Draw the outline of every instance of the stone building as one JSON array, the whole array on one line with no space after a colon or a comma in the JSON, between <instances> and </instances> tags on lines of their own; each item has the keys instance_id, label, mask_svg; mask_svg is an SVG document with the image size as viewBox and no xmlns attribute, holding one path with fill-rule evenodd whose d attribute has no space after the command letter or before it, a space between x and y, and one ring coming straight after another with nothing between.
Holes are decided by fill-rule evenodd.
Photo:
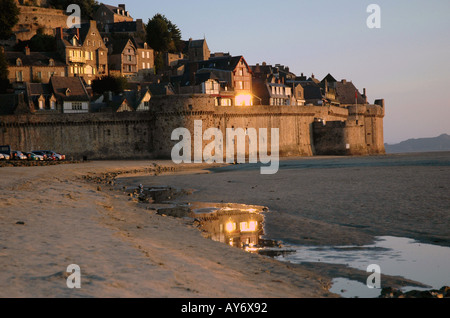
<instances>
[{"instance_id":1,"label":"stone building","mask_svg":"<svg viewBox=\"0 0 450 318\"><path fill-rule=\"evenodd\" d=\"M64 30L61 28L56 29L57 47L60 54L65 60L68 67L68 76L81 76L89 86L95 79L108 74L108 50L104 43L99 31L98 31L96 22L91 20L89 24L82 24L80 29L68 29Z\"/></svg>"},{"instance_id":2,"label":"stone building","mask_svg":"<svg viewBox=\"0 0 450 318\"><path fill-rule=\"evenodd\" d=\"M64 113L68 114L83 113L89 113L89 108L90 98L85 86L83 82L80 77L59 77L53 76L50 81L52 92L56 100L56 107L58 111Z\"/></svg>"},{"instance_id":3,"label":"stone building","mask_svg":"<svg viewBox=\"0 0 450 318\"><path fill-rule=\"evenodd\" d=\"M62 76L68 76L68 68L66 64L57 53L47 52L31 52L29 48L25 48L24 52L5 52L8 64L9 73L8 78L15 88L25 88L24 83L29 82L37 82L48 83L53 75Z\"/></svg>"},{"instance_id":4,"label":"stone building","mask_svg":"<svg viewBox=\"0 0 450 318\"><path fill-rule=\"evenodd\" d=\"M251 66L253 85L253 95L259 100L259 104L276 106L281 105L301 106L305 104L304 93L304 88L300 85L292 82L296 75L289 71L289 68L278 64L274 67L263 62L262 65L258 64ZM288 85L287 81L291 81Z\"/></svg>"},{"instance_id":5,"label":"stone building","mask_svg":"<svg viewBox=\"0 0 450 318\"><path fill-rule=\"evenodd\" d=\"M215 57L208 60L198 61L191 61L186 63L183 75L179 76L173 76L171 79L175 87L182 88L180 87L200 85L198 75L210 73L214 75L213 79L220 84L219 94L215 95L216 105L225 106L249 106L253 105L252 82L252 72L249 66L243 56L231 56L227 55L225 56Z\"/></svg>"},{"instance_id":6,"label":"stone building","mask_svg":"<svg viewBox=\"0 0 450 318\"><path fill-rule=\"evenodd\" d=\"M138 50L136 46L130 38L120 38L118 39L113 39L108 41L109 57L108 56L109 61L110 75L123 76L131 79L135 77L138 71Z\"/></svg>"},{"instance_id":7,"label":"stone building","mask_svg":"<svg viewBox=\"0 0 450 318\"><path fill-rule=\"evenodd\" d=\"M58 112L57 105L57 101L52 89L51 83L26 83L26 92L28 107L31 112L39 114L54 112Z\"/></svg>"},{"instance_id":8,"label":"stone building","mask_svg":"<svg viewBox=\"0 0 450 318\"><path fill-rule=\"evenodd\" d=\"M97 22L99 26L100 30L104 31L104 29L107 24L123 22L132 22L133 20L126 8L125 4L119 4L116 8L116 6L107 5L102 3L95 13L94 18Z\"/></svg>"},{"instance_id":9,"label":"stone building","mask_svg":"<svg viewBox=\"0 0 450 318\"><path fill-rule=\"evenodd\" d=\"M155 70L154 59L154 51L146 42L142 44L144 45L138 45L140 44L136 43L137 53L137 62L138 78L143 79L148 75L154 74Z\"/></svg>"},{"instance_id":10,"label":"stone building","mask_svg":"<svg viewBox=\"0 0 450 318\"><path fill-rule=\"evenodd\" d=\"M186 48L187 48L186 52L189 58L189 61L201 61L208 60L210 57L211 53L207 44L206 39L194 40L191 37L186 43Z\"/></svg>"}]
</instances>

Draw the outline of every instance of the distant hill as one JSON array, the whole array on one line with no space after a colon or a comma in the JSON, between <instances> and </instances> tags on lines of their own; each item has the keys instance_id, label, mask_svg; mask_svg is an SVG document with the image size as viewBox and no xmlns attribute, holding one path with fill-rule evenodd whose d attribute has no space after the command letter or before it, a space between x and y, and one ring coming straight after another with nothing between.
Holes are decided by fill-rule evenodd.
<instances>
[{"instance_id":1,"label":"distant hill","mask_svg":"<svg viewBox=\"0 0 450 318\"><path fill-rule=\"evenodd\" d=\"M443 134L437 137L429 138L410 139L393 145L385 144L386 153L395 153L418 152L423 152L446 151L450 151L450 135L446 134Z\"/></svg>"}]
</instances>

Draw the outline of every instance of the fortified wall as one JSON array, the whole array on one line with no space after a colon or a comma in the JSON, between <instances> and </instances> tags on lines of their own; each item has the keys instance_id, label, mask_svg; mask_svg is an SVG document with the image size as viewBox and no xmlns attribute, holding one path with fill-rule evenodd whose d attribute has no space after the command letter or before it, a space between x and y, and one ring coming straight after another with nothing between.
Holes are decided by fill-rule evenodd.
<instances>
[{"instance_id":1,"label":"fortified wall","mask_svg":"<svg viewBox=\"0 0 450 318\"><path fill-rule=\"evenodd\" d=\"M44 34L54 36L54 29L60 27L67 28L67 23L68 15L62 10L39 7L31 6L24 6L20 5L19 8L20 9L19 20L13 29L17 40L26 41L31 39L36 34L38 29L42 29Z\"/></svg>"},{"instance_id":2,"label":"fortified wall","mask_svg":"<svg viewBox=\"0 0 450 318\"><path fill-rule=\"evenodd\" d=\"M152 121L149 116L144 116L138 113L98 113L94 114L50 114L28 115L6 116L0 117L0 144L5 145L11 145L12 150L19 150L28 152L36 150L51 150L66 154L67 159L81 159L85 156L89 159L135 159L152 158Z\"/></svg>"},{"instance_id":3,"label":"fortified wall","mask_svg":"<svg viewBox=\"0 0 450 318\"><path fill-rule=\"evenodd\" d=\"M219 107L214 105L214 98L200 95L178 95L152 98L149 112L70 114L43 114L6 116L0 117L0 145L10 145L15 150L29 151L36 150L53 150L66 154L69 158L80 159L84 157L91 159L148 159L153 158L170 159L173 147L181 140L171 140L172 132L177 128L186 128L190 133L192 139L191 150L193 156L195 135L194 122L199 119L202 124L202 130L197 136L202 149L212 141L201 138L207 128L218 128L224 135L224 144L228 128L254 128L259 132L260 127L268 130L268 149L270 153L272 142L270 136L271 128L279 128L279 156L352 155L384 154L383 129L384 106L372 105L349 106L345 108L329 106L262 106L240 107ZM246 137L245 156L250 154L248 137ZM222 149L224 156L228 149Z\"/></svg>"},{"instance_id":4,"label":"fortified wall","mask_svg":"<svg viewBox=\"0 0 450 318\"><path fill-rule=\"evenodd\" d=\"M164 158L170 158L172 149L178 141L171 141L171 133L176 128L181 127L188 128L193 139L195 134L194 127L194 120L202 120L202 133L208 128L218 128L225 138L227 128L256 128L267 128L269 137L269 150L271 145L270 134L271 128L279 128L279 148L280 156L285 157L291 156L336 155L353 155L384 154L383 128L384 106L374 105L349 106L346 108L330 106L280 106L218 107L214 106L214 99L200 95L175 95L162 98L153 98L151 112L156 119L153 132L158 138L153 139L153 148L156 156ZM248 139L247 137L245 155L249 156ZM202 149L212 141L203 140ZM222 153L227 153L225 148Z\"/></svg>"}]
</instances>

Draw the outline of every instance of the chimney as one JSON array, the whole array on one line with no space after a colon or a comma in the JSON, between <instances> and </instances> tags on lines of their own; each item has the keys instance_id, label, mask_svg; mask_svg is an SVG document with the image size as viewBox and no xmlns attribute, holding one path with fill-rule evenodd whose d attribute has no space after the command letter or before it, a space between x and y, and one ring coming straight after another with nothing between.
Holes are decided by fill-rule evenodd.
<instances>
[{"instance_id":1,"label":"chimney","mask_svg":"<svg viewBox=\"0 0 450 318\"><path fill-rule=\"evenodd\" d=\"M30 49L27 45L25 48L25 55L28 56L30 55Z\"/></svg>"},{"instance_id":2,"label":"chimney","mask_svg":"<svg viewBox=\"0 0 450 318\"><path fill-rule=\"evenodd\" d=\"M124 4L119 4L118 7L125 11L126 11L126 5Z\"/></svg>"},{"instance_id":3,"label":"chimney","mask_svg":"<svg viewBox=\"0 0 450 318\"><path fill-rule=\"evenodd\" d=\"M328 92L328 83L326 78L325 80L325 84L324 82L325 86L325 94L329 93Z\"/></svg>"},{"instance_id":4,"label":"chimney","mask_svg":"<svg viewBox=\"0 0 450 318\"><path fill-rule=\"evenodd\" d=\"M78 28L76 28L76 35L79 42L80 40L80 29Z\"/></svg>"},{"instance_id":5,"label":"chimney","mask_svg":"<svg viewBox=\"0 0 450 318\"><path fill-rule=\"evenodd\" d=\"M63 37L63 29L62 27L58 27L57 29L56 27L56 37L57 39L61 39L62 41Z\"/></svg>"}]
</instances>

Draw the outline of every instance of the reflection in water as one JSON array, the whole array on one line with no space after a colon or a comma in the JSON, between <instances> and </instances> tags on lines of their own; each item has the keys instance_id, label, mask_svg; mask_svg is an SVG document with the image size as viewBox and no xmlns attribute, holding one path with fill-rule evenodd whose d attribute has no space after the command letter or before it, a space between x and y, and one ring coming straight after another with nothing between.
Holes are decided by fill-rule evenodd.
<instances>
[{"instance_id":1,"label":"reflection in water","mask_svg":"<svg viewBox=\"0 0 450 318\"><path fill-rule=\"evenodd\" d=\"M264 219L263 212L267 211L267 208L259 206L254 206L235 204L216 204L194 203L192 210L196 220L205 237L210 239L243 249L250 252L255 252L268 245L276 245L275 242L265 240L261 237L264 235L264 227L263 229Z\"/></svg>"},{"instance_id":2,"label":"reflection in water","mask_svg":"<svg viewBox=\"0 0 450 318\"><path fill-rule=\"evenodd\" d=\"M383 274L402 277L416 281L429 286L435 289L450 285L450 248L442 246L420 243L407 238L385 236L377 239L374 244L365 246L324 246L320 247L308 246L291 246L297 252L277 258L280 260L295 263L322 262L336 264L343 264L347 266L365 271L370 264L375 264L379 265ZM404 287L404 291L411 290L412 287Z\"/></svg>"}]
</instances>

